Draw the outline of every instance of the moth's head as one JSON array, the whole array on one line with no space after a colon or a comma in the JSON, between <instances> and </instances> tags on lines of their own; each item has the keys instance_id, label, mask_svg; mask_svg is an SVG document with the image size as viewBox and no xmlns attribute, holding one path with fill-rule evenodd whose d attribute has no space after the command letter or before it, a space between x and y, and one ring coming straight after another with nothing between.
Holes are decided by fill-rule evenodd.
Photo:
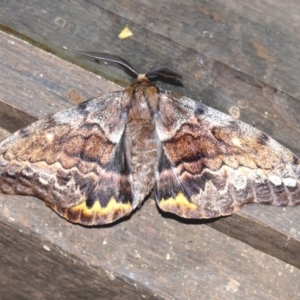
<instances>
[{"instance_id":1,"label":"moth's head","mask_svg":"<svg viewBox=\"0 0 300 300\"><path fill-rule=\"evenodd\" d=\"M88 52L82 51L84 52L76 52L76 53L85 57L93 60L97 62L104 61L117 64L123 67L128 71L130 75L138 80L145 80L146 77L149 81L153 81L161 79L169 79L178 81L184 78L177 72L171 68L164 66L160 66L155 68L151 70L145 74L140 74L126 61L120 57L112 54L107 53L95 52Z\"/></svg>"}]
</instances>

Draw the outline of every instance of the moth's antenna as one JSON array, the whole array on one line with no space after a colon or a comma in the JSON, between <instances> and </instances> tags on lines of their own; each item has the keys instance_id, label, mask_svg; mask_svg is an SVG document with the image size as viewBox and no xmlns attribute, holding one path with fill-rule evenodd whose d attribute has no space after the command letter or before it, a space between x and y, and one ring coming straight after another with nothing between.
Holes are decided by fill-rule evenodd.
<instances>
[{"instance_id":1,"label":"moth's antenna","mask_svg":"<svg viewBox=\"0 0 300 300\"><path fill-rule=\"evenodd\" d=\"M97 52L92 52L80 51L75 53L87 57L91 59L105 61L115 63L120 65L124 67L133 74L134 74L137 78L139 74L136 71L129 63L120 57L119 56L107 53Z\"/></svg>"},{"instance_id":2,"label":"moth's antenna","mask_svg":"<svg viewBox=\"0 0 300 300\"><path fill-rule=\"evenodd\" d=\"M75 53L78 54L88 58L96 61L98 60L105 61L118 64L124 67L132 74L136 77L138 77L139 73L126 61L120 57L119 56L108 53L99 52L94 52L80 51ZM148 72L145 76L150 79L156 78L157 77L161 77L173 79L183 79L183 76L171 68L164 66L160 66L155 68Z\"/></svg>"},{"instance_id":3,"label":"moth's antenna","mask_svg":"<svg viewBox=\"0 0 300 300\"><path fill-rule=\"evenodd\" d=\"M160 76L162 77L174 79L183 79L183 76L181 75L177 72L171 68L164 66L160 66L153 69L146 74L146 77L151 78L160 77Z\"/></svg>"}]
</instances>

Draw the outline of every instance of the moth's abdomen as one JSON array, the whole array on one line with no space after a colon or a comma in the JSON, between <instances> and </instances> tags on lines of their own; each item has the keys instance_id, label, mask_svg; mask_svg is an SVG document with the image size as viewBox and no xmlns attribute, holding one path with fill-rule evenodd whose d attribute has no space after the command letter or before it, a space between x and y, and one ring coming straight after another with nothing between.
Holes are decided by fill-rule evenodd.
<instances>
[{"instance_id":1,"label":"moth's abdomen","mask_svg":"<svg viewBox=\"0 0 300 300\"><path fill-rule=\"evenodd\" d=\"M155 174L157 167L157 159L158 147L155 129L154 125L152 121L147 122L139 120L134 120L127 125L126 131L126 135L130 165L132 177L133 206L134 209L151 191L155 183Z\"/></svg>"}]
</instances>

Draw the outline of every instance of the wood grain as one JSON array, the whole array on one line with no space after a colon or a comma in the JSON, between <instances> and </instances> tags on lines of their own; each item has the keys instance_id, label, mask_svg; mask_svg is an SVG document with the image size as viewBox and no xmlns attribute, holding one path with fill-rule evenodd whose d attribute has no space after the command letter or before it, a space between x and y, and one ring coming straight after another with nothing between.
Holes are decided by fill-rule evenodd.
<instances>
[{"instance_id":1,"label":"wood grain","mask_svg":"<svg viewBox=\"0 0 300 300\"><path fill-rule=\"evenodd\" d=\"M81 261L79 257L63 250L54 244L50 243L48 239L36 234L32 235L22 233L24 228L17 230L12 226L1 222L0 227L1 270L0 275L0 299L76 299L80 298L91 299L140 299L141 296L145 299L162 299L145 288L141 289L134 286L134 281L120 276L114 276L104 269L99 269L95 270L88 266L86 261Z\"/></svg>"}]
</instances>

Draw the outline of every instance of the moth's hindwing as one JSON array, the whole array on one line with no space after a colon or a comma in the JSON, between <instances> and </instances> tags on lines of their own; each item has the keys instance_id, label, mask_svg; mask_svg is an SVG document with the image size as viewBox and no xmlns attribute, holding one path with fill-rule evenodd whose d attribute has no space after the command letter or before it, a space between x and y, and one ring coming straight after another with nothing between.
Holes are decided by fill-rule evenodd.
<instances>
[{"instance_id":1,"label":"moth's hindwing","mask_svg":"<svg viewBox=\"0 0 300 300\"><path fill-rule=\"evenodd\" d=\"M292 206L300 203L300 160L288 150L271 138L254 128L229 116L188 98L176 96L174 93L162 92L160 100L160 113L156 117L157 132L163 148L157 173L156 197L159 207L163 210L188 218L209 218L232 214L246 204L252 202L269 204L281 206Z\"/></svg>"},{"instance_id":2,"label":"moth's hindwing","mask_svg":"<svg viewBox=\"0 0 300 300\"><path fill-rule=\"evenodd\" d=\"M39 121L17 132L0 144L0 189L1 193L14 194L33 195L45 200L46 204L68 220L87 225L92 225L109 223L132 212L132 196L130 171L128 169L125 154L124 131L125 125L123 92L118 92L88 101Z\"/></svg>"}]
</instances>

